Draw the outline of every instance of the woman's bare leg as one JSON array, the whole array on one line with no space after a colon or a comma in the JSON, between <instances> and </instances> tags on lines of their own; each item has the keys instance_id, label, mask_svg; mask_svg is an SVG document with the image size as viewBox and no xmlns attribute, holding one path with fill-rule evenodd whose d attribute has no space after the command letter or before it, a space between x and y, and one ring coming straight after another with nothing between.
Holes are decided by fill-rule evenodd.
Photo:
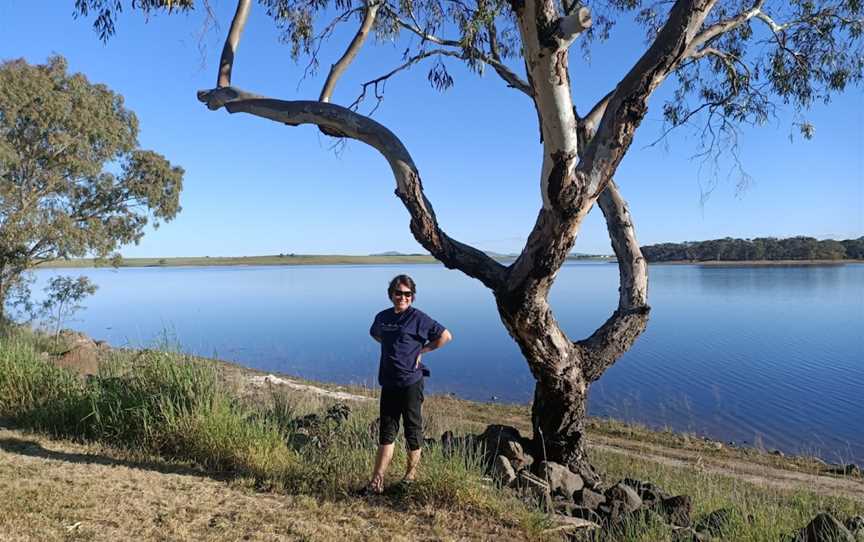
<instances>
[{"instance_id":1,"label":"woman's bare leg","mask_svg":"<svg viewBox=\"0 0 864 542\"><path fill-rule=\"evenodd\" d=\"M379 493L383 492L384 488L384 477L391 461L394 451L394 444L383 444L379 445L376 457L375 465L370 483L371 488L375 491Z\"/></svg>"},{"instance_id":2,"label":"woman's bare leg","mask_svg":"<svg viewBox=\"0 0 864 542\"><path fill-rule=\"evenodd\" d=\"M421 449L419 448L415 450L407 450L407 464L404 479L408 481L412 481L415 480L421 457Z\"/></svg>"}]
</instances>

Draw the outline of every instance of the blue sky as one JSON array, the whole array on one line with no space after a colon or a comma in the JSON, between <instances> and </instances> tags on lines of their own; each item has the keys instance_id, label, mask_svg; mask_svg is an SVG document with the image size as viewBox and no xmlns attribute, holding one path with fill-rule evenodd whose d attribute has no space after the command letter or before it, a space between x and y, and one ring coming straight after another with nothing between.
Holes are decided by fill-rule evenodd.
<instances>
[{"instance_id":1,"label":"blue sky","mask_svg":"<svg viewBox=\"0 0 864 542\"><path fill-rule=\"evenodd\" d=\"M243 255L294 253L366 254L390 250L422 252L408 230L408 214L393 193L394 181L387 165L377 153L353 141L337 154L331 149L332 141L312 127L291 128L253 117L209 111L195 99L196 90L214 87L217 60L235 3L225 0L214 1L220 27L200 37L202 14L152 17L147 23L139 16L121 16L117 35L104 45L86 20L73 20L71 2L4 0L0 5L0 59L21 57L38 64L55 52L67 57L71 69L122 94L141 122L140 144L161 153L186 170L181 215L147 234L139 245L122 248L124 256ZM669 85L657 95L616 178L630 205L641 244L734 237L807 235L843 239L864 234L864 94L857 88L806 114L816 127L816 137L809 142L794 134L791 109L764 127L741 129L741 160L753 180L744 192L736 191L736 178L727 179L728 162L716 173L719 179L706 202L702 197L715 172L690 158L699 150L691 129L674 131L664 144L648 147L662 133L661 100ZM453 62L447 64L457 83L442 95L426 82L427 64L399 74L387 84L385 99L374 117L394 131L413 154L442 227L454 238L494 252L519 252L540 207L539 174L541 151L533 106L525 96L507 87L491 72L479 77ZM239 51L233 79L235 86L280 99L316 99L328 65L337 59L353 31L353 24L344 27L321 52L323 73L299 83L305 64L295 65L270 20L256 4ZM642 50L641 34L625 23L615 30L609 43L595 47L590 64L574 50L570 64L575 101L582 111L615 85ZM337 88L333 101L345 105L356 97L362 81L381 75L397 64L405 45L368 43ZM611 254L602 216L596 208L584 224L574 251Z\"/></svg>"}]
</instances>

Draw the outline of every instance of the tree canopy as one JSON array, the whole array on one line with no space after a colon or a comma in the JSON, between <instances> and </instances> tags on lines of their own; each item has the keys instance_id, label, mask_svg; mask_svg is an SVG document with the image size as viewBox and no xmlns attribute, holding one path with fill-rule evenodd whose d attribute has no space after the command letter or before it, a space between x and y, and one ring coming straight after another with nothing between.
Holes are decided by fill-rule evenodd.
<instances>
[{"instance_id":1,"label":"tree canopy","mask_svg":"<svg viewBox=\"0 0 864 542\"><path fill-rule=\"evenodd\" d=\"M139 241L149 220L166 221L173 219L180 210L179 199L184 171L156 152L139 148L137 117L124 106L124 98L103 85L90 83L83 74L68 74L65 58L54 56L44 65L30 65L22 59L0 63L0 306L25 271L49 260L90 255L104 260L121 245Z\"/></svg>"},{"instance_id":2,"label":"tree canopy","mask_svg":"<svg viewBox=\"0 0 864 542\"><path fill-rule=\"evenodd\" d=\"M860 259L864 253L864 237L840 241L828 239L820 240L810 237L798 236L784 239L768 238L740 239L726 238L695 242L654 244L640 247L644 257L650 262L681 261L725 261L822 260Z\"/></svg>"}]
</instances>

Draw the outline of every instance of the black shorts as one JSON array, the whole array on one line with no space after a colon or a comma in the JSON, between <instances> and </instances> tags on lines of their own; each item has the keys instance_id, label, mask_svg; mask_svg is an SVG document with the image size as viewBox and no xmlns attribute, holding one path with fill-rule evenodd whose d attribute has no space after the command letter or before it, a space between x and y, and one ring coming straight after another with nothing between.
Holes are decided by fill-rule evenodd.
<instances>
[{"instance_id":1,"label":"black shorts","mask_svg":"<svg viewBox=\"0 0 864 542\"><path fill-rule=\"evenodd\" d=\"M413 451L421 448L423 442L421 405L424 399L423 388L423 378L417 383L407 387L382 387L380 402L380 413L379 444L394 444L399 428L400 416L403 421L407 448Z\"/></svg>"}]
</instances>

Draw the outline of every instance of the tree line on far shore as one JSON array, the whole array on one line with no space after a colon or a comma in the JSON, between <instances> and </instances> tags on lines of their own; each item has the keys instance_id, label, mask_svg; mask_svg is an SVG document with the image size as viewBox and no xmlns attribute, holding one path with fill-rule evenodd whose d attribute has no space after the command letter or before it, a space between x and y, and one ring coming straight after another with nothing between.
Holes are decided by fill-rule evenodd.
<instances>
[{"instance_id":1,"label":"tree line on far shore","mask_svg":"<svg viewBox=\"0 0 864 542\"><path fill-rule=\"evenodd\" d=\"M691 241L680 243L664 243L645 246L641 247L643 255L649 262L680 261L752 261L775 260L829 260L864 259L864 236L858 238L839 241L830 239L820 240L810 237L798 236L784 239L770 238L740 239L730 237L703 241Z\"/></svg>"}]
</instances>

